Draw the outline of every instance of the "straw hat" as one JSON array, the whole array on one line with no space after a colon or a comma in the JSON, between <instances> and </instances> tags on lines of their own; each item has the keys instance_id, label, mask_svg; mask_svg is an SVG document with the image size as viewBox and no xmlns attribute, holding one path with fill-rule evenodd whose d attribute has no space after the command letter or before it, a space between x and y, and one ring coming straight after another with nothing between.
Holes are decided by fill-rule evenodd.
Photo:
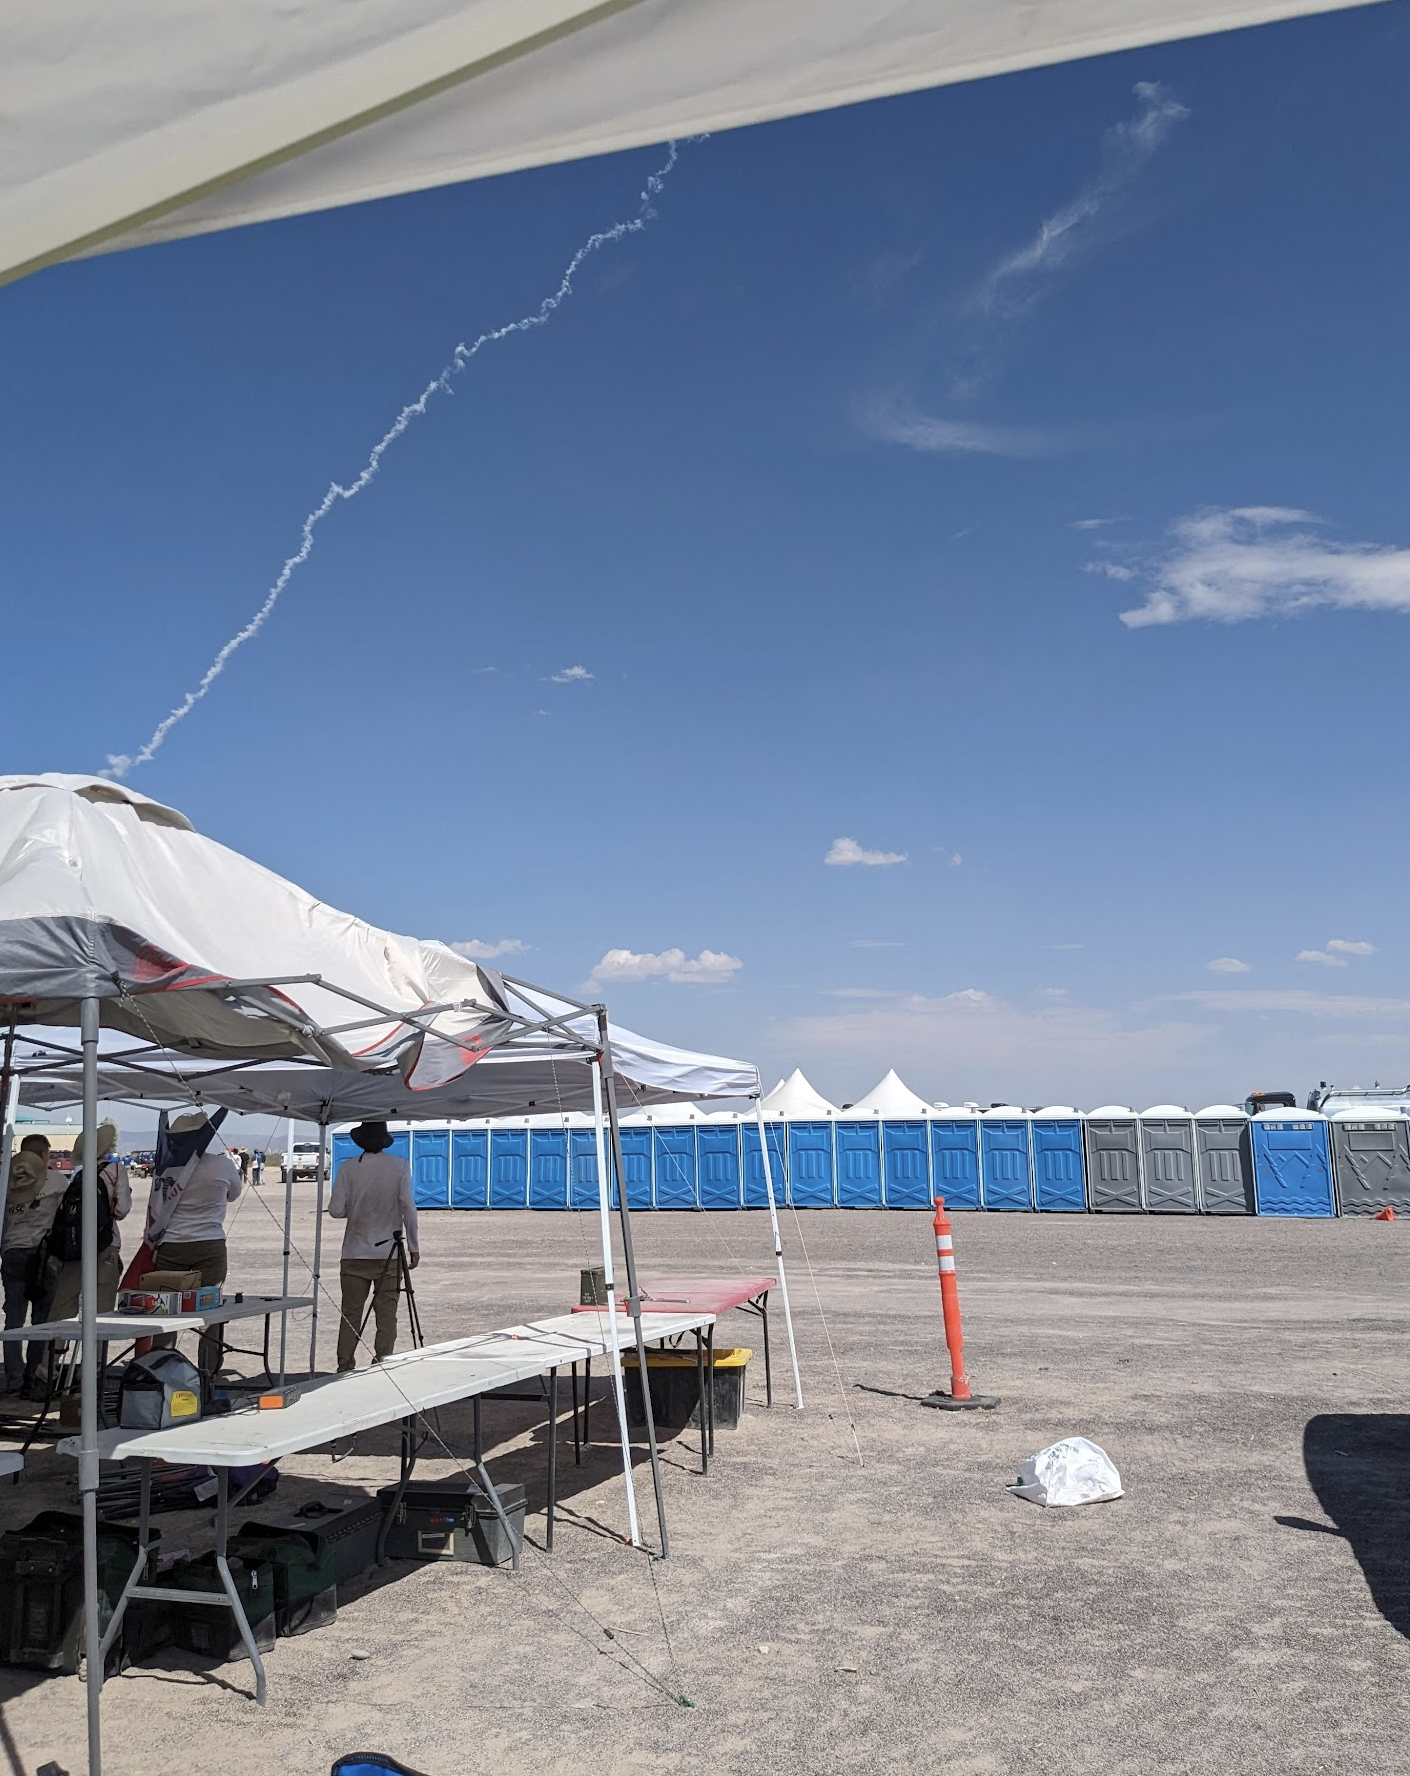
<instances>
[{"instance_id":1,"label":"straw hat","mask_svg":"<svg viewBox=\"0 0 1410 1776\"><path fill-rule=\"evenodd\" d=\"M97 1143L99 1159L105 1159L117 1150L119 1136L116 1124L110 1119L105 1119L99 1123L97 1130ZM75 1137L72 1148L72 1155L75 1162L82 1162L85 1151L85 1131L80 1130Z\"/></svg>"},{"instance_id":2,"label":"straw hat","mask_svg":"<svg viewBox=\"0 0 1410 1776\"><path fill-rule=\"evenodd\" d=\"M194 1132L203 1128L209 1120L209 1114L202 1109L178 1117L169 1124L169 1133L175 1135Z\"/></svg>"}]
</instances>

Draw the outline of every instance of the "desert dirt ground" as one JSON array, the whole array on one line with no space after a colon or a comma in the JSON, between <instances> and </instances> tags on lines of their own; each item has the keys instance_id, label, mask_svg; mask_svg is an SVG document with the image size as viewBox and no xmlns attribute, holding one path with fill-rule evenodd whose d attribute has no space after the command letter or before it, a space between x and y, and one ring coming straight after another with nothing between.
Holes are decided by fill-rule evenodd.
<instances>
[{"instance_id":1,"label":"desert dirt ground","mask_svg":"<svg viewBox=\"0 0 1410 1776\"><path fill-rule=\"evenodd\" d=\"M1401 1772L1410 1766L1410 1393L1405 1224L956 1215L955 1234L972 1382L1003 1401L994 1414L942 1415L914 1403L947 1376L927 1215L832 1212L783 1219L807 1408L793 1411L781 1349L775 1409L766 1412L757 1355L742 1428L721 1432L708 1479L698 1475L693 1429L664 1445L672 1557L655 1563L621 1545L625 1490L605 1411L581 1470L561 1443L562 1512L553 1556L529 1545L522 1573L451 1565L385 1567L324 1631L277 1643L265 1710L250 1701L248 1664L196 1671L169 1654L106 1685L105 1770L123 1776L194 1765L220 1776L324 1776L337 1753L380 1747L427 1776L834 1776L913 1772ZM445 1338L564 1309L594 1255L595 1221L585 1216L425 1214L418 1293L428 1338ZM78 1680L0 1668L0 1776L84 1767L83 1697ZM642 1275L768 1271L766 1217L659 1214L635 1221ZM1069 1433L1095 1438L1119 1464L1128 1496L1078 1511L1044 1511L1005 1492L1021 1458ZM321 1488L371 1491L395 1478L395 1431L367 1434L336 1468L320 1453L287 1463L277 1500L286 1510ZM542 1543L544 1416L535 1406L487 1408L492 1472L528 1484L530 1543ZM277 1283L279 1190L270 1185L232 1223L232 1288ZM72 1496L73 1465L49 1450L0 1495L0 1528ZM164 1518L167 1545L203 1546L208 1518ZM295 1247L309 1251L313 1189L299 1185ZM450 1446L469 1448L469 1409L441 1415ZM736 1316L719 1339L758 1347L757 1322ZM639 1450L638 1491L649 1522L650 1480Z\"/></svg>"}]
</instances>

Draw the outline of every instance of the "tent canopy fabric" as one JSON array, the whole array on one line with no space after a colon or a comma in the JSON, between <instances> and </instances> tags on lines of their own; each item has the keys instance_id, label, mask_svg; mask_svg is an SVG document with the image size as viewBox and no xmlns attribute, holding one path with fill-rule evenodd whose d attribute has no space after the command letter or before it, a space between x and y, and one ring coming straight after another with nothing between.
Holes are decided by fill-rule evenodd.
<instances>
[{"instance_id":1,"label":"tent canopy fabric","mask_svg":"<svg viewBox=\"0 0 1410 1776\"><path fill-rule=\"evenodd\" d=\"M765 1117L771 1119L808 1120L833 1118L838 1115L837 1107L817 1093L800 1069L796 1070L763 1099L761 1107Z\"/></svg>"},{"instance_id":2,"label":"tent canopy fabric","mask_svg":"<svg viewBox=\"0 0 1410 1776\"><path fill-rule=\"evenodd\" d=\"M0 62L0 281L88 251L216 230L1025 68L1347 6L1356 0L1012 0L518 0L228 0L220 8L187 0L11 0Z\"/></svg>"},{"instance_id":3,"label":"tent canopy fabric","mask_svg":"<svg viewBox=\"0 0 1410 1776\"><path fill-rule=\"evenodd\" d=\"M873 1119L910 1120L923 1119L935 1115L934 1107L914 1093L891 1069L864 1097L839 1113L842 1119L868 1120Z\"/></svg>"}]
</instances>

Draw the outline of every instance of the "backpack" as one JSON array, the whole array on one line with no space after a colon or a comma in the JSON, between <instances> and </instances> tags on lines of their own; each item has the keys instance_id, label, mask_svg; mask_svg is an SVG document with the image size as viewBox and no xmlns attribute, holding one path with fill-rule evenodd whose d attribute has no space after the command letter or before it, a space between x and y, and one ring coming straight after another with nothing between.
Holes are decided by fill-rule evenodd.
<instances>
[{"instance_id":1,"label":"backpack","mask_svg":"<svg viewBox=\"0 0 1410 1776\"><path fill-rule=\"evenodd\" d=\"M83 1195L84 1177L81 1166L65 1191L57 1209L48 1239L48 1254L61 1262L75 1262L81 1259L82 1249ZM109 1165L99 1166L97 1198L97 1249L100 1254L114 1244L112 1200L104 1173L109 1171Z\"/></svg>"}]
</instances>

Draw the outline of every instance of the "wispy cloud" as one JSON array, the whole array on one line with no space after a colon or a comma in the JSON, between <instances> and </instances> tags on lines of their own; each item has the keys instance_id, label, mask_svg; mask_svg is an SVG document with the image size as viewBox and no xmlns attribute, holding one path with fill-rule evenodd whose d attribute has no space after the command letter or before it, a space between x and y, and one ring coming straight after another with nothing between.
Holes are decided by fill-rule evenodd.
<instances>
[{"instance_id":1,"label":"wispy cloud","mask_svg":"<svg viewBox=\"0 0 1410 1776\"><path fill-rule=\"evenodd\" d=\"M990 424L924 413L899 395L877 399L861 416L865 431L878 440L902 445L919 452L999 456L1007 458L1051 457L1073 446L1077 435L1028 427Z\"/></svg>"},{"instance_id":2,"label":"wispy cloud","mask_svg":"<svg viewBox=\"0 0 1410 1776\"><path fill-rule=\"evenodd\" d=\"M1062 942L1049 945L1048 948L1054 951L1076 951L1081 950L1085 947L1083 943L1077 942Z\"/></svg>"},{"instance_id":3,"label":"wispy cloud","mask_svg":"<svg viewBox=\"0 0 1410 1776\"><path fill-rule=\"evenodd\" d=\"M450 943L448 947L465 958L478 961L525 953L531 948L526 942L518 938L504 938L495 942L472 940Z\"/></svg>"},{"instance_id":4,"label":"wispy cloud","mask_svg":"<svg viewBox=\"0 0 1410 1776\"><path fill-rule=\"evenodd\" d=\"M1298 509L1269 506L1205 509L1171 524L1168 545L1142 564L1138 576L1149 585L1144 604L1120 613L1121 621L1131 629L1197 620L1230 624L1254 619L1295 615L1318 609L1357 609L1410 614L1410 547L1332 540L1318 533L1319 518ZM1110 564L1096 564L1109 573Z\"/></svg>"},{"instance_id":5,"label":"wispy cloud","mask_svg":"<svg viewBox=\"0 0 1410 1776\"><path fill-rule=\"evenodd\" d=\"M1346 956L1366 957L1375 953L1375 946L1369 942L1358 940L1347 940L1340 938L1332 938L1326 946L1329 951Z\"/></svg>"},{"instance_id":6,"label":"wispy cloud","mask_svg":"<svg viewBox=\"0 0 1410 1776\"><path fill-rule=\"evenodd\" d=\"M1205 964L1206 969L1212 973L1222 975L1235 975L1251 972L1251 965L1235 957L1224 956L1212 959Z\"/></svg>"},{"instance_id":7,"label":"wispy cloud","mask_svg":"<svg viewBox=\"0 0 1410 1776\"><path fill-rule=\"evenodd\" d=\"M859 940L850 940L850 947L865 949L878 949L908 947L903 940L889 940L861 939Z\"/></svg>"},{"instance_id":8,"label":"wispy cloud","mask_svg":"<svg viewBox=\"0 0 1410 1776\"><path fill-rule=\"evenodd\" d=\"M1347 967L1348 963L1345 957L1315 949L1305 949L1298 952L1294 958L1297 963L1312 964L1333 967Z\"/></svg>"},{"instance_id":9,"label":"wispy cloud","mask_svg":"<svg viewBox=\"0 0 1410 1776\"><path fill-rule=\"evenodd\" d=\"M901 864L909 860L906 852L893 852L864 848L854 837L844 836L834 840L824 859L825 864L832 866L856 866L883 867Z\"/></svg>"},{"instance_id":10,"label":"wispy cloud","mask_svg":"<svg viewBox=\"0 0 1410 1776\"><path fill-rule=\"evenodd\" d=\"M949 863L950 868L958 868L962 866L963 862L963 858L960 853L957 852L950 854Z\"/></svg>"},{"instance_id":11,"label":"wispy cloud","mask_svg":"<svg viewBox=\"0 0 1410 1776\"><path fill-rule=\"evenodd\" d=\"M691 958L678 946L656 953L638 953L625 948L609 949L593 969L589 980L593 985L663 979L675 984L719 984L729 982L743 966L741 959L724 952L702 949L698 956Z\"/></svg>"},{"instance_id":12,"label":"wispy cloud","mask_svg":"<svg viewBox=\"0 0 1410 1776\"><path fill-rule=\"evenodd\" d=\"M565 684L584 681L592 679L594 675L582 665L573 665L551 675L551 682L558 684Z\"/></svg>"},{"instance_id":13,"label":"wispy cloud","mask_svg":"<svg viewBox=\"0 0 1410 1776\"><path fill-rule=\"evenodd\" d=\"M903 989L887 989L860 987L819 989L819 996L844 999L871 1000L883 1000L896 999L903 996Z\"/></svg>"},{"instance_id":14,"label":"wispy cloud","mask_svg":"<svg viewBox=\"0 0 1410 1776\"><path fill-rule=\"evenodd\" d=\"M1090 517L1071 521L1069 527L1080 532L1092 532L1126 521L1118 518L1110 518Z\"/></svg>"},{"instance_id":15,"label":"wispy cloud","mask_svg":"<svg viewBox=\"0 0 1410 1776\"><path fill-rule=\"evenodd\" d=\"M1305 989L1262 991L1239 989L1208 989L1170 996L1172 1002L1190 1004L1210 1012L1253 1013L1292 1013L1333 1018L1368 1016L1395 1017L1410 1015L1410 999L1320 993Z\"/></svg>"},{"instance_id":16,"label":"wispy cloud","mask_svg":"<svg viewBox=\"0 0 1410 1776\"><path fill-rule=\"evenodd\" d=\"M1337 967L1347 967L1349 957L1366 957L1375 953L1375 946L1365 941L1334 938L1329 940L1324 950L1307 949L1297 952L1295 962Z\"/></svg>"}]
</instances>

